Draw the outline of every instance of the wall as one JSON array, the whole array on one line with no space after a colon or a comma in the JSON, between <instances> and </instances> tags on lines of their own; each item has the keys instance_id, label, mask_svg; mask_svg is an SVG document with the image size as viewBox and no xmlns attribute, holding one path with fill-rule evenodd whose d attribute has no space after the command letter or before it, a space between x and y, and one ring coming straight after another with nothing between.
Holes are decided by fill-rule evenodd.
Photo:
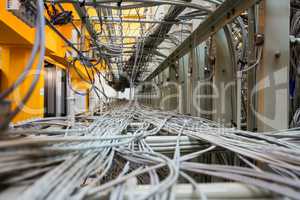
<instances>
[{"instance_id":1,"label":"wall","mask_svg":"<svg viewBox=\"0 0 300 200\"><path fill-rule=\"evenodd\" d=\"M2 47L2 60L1 71L3 71L3 74L1 82L1 90L2 90L13 84L22 72L31 52L31 49L26 47ZM41 75L38 83L31 97L28 101L20 114L14 119L14 122L30 118L37 117L43 117L44 109L44 101L42 92L44 87L44 80L42 75ZM21 100L27 92L28 89L32 81L35 74L34 67L31 72L26 78L24 82L20 86L20 87L11 94L8 99L12 104L12 109L15 109L19 104ZM35 67L37 62L35 61Z\"/></svg>"}]
</instances>

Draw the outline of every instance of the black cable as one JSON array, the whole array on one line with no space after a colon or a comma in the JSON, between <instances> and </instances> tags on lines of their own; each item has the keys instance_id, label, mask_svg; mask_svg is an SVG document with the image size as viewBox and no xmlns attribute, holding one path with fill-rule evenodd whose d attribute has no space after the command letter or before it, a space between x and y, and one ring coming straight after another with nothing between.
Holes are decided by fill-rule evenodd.
<instances>
[{"instance_id":1,"label":"black cable","mask_svg":"<svg viewBox=\"0 0 300 200\"><path fill-rule=\"evenodd\" d=\"M74 88L73 87L71 81L71 79L70 70L68 66L67 70L67 74L68 74L67 78L67 82L70 89L76 94L81 96L85 96L89 94L93 89L93 84L91 87L88 91L89 92L80 92L78 91Z\"/></svg>"},{"instance_id":2,"label":"black cable","mask_svg":"<svg viewBox=\"0 0 300 200\"><path fill-rule=\"evenodd\" d=\"M76 62L80 60L76 59L72 62L72 65L71 65L74 69L77 74L80 78L80 79L89 84L92 86L92 90L94 90L96 95L97 95L98 99L100 100L101 98L98 92L101 92L99 93L103 94L100 89L96 86L95 85L95 79L92 79L92 78L89 72L88 71L87 67L83 64L85 70L88 76L89 80L86 80L81 74L78 70L76 66ZM105 93L103 96L107 97L106 96Z\"/></svg>"}]
</instances>

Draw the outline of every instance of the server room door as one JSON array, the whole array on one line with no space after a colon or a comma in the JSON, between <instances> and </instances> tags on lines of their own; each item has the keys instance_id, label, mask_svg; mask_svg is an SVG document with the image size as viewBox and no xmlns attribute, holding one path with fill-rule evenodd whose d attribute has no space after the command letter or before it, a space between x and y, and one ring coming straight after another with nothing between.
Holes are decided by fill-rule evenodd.
<instances>
[{"instance_id":1,"label":"server room door","mask_svg":"<svg viewBox=\"0 0 300 200\"><path fill-rule=\"evenodd\" d=\"M56 67L52 64L46 62L45 65L45 77L44 100L45 111L44 114L45 117L55 117L56 115Z\"/></svg>"},{"instance_id":2,"label":"server room door","mask_svg":"<svg viewBox=\"0 0 300 200\"><path fill-rule=\"evenodd\" d=\"M56 91L56 97L57 95L56 102L56 116L66 116L67 114L67 82L66 71L63 69L57 68L56 70L57 74Z\"/></svg>"}]
</instances>

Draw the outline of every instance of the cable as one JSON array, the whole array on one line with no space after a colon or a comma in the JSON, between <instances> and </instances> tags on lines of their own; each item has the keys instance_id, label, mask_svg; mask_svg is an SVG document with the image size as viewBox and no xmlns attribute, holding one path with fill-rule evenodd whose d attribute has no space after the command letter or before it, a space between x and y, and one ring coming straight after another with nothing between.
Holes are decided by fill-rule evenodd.
<instances>
[{"instance_id":1,"label":"cable","mask_svg":"<svg viewBox=\"0 0 300 200\"><path fill-rule=\"evenodd\" d=\"M62 119L65 124L68 119L54 118L49 119L47 124L30 121L15 129L24 130L19 134L30 133L25 137L18 137L0 142L1 170L0 169L1 184L8 183L10 188L22 183L27 188L21 196L30 199L34 197L46 199L73 198L79 199L112 197L125 197L122 188L126 190L125 184L136 178L136 184L153 184L148 190L140 194L138 199L161 198L166 194L174 196L174 188L181 180L178 176L183 176L195 187L201 180L212 181L212 177L218 177L228 180L244 183L247 187L255 186L262 190L273 191L269 195L276 194L294 199L299 199L299 188L300 163L298 158L300 149L294 142L299 141L299 130L290 130L267 134L249 132L223 127L219 124L202 118L181 115L132 104L128 105L127 102L115 102L107 106L103 114L89 118L87 114L82 118L78 118L74 126L67 130L42 129L37 132L37 127L53 126ZM83 129L81 125L83 119L90 119ZM84 179L85 187L80 187ZM205 200L205 193L203 193L201 198ZM269 167L267 171L262 166ZM254 163L261 162L260 166ZM236 157L240 162L234 161ZM194 160L199 160L198 164Z\"/></svg>"},{"instance_id":2,"label":"cable","mask_svg":"<svg viewBox=\"0 0 300 200\"><path fill-rule=\"evenodd\" d=\"M26 78L32 67L36 56L38 52L41 40L40 35L40 28L37 27L36 29L34 43L31 54L27 63L24 70L21 75L19 75L17 80L13 83L13 85L8 88L0 94L0 99L4 99L5 98L15 90ZM39 24L35 25L38 26L39 26Z\"/></svg>"},{"instance_id":3,"label":"cable","mask_svg":"<svg viewBox=\"0 0 300 200\"><path fill-rule=\"evenodd\" d=\"M20 112L27 102L32 94L39 80L40 75L43 65L45 53L45 27L44 12L44 8L43 1L39 0L37 2L37 13L38 11L37 18L37 26L39 37L40 41L38 43L40 51L39 52L39 57L37 66L34 78L27 92L21 101L20 101L18 106L11 112L0 126L0 130L1 130L5 129L6 125ZM25 71L18 80L19 80L21 81L16 83L19 84L24 80L26 75L29 71ZM28 62L31 63L31 60ZM34 49L35 51L35 46Z\"/></svg>"},{"instance_id":4,"label":"cable","mask_svg":"<svg viewBox=\"0 0 300 200\"><path fill-rule=\"evenodd\" d=\"M258 58L255 63L251 65L244 69L238 71L238 73L243 73L248 71L256 67L261 61L262 56L263 52L263 48L261 47L259 47L258 52Z\"/></svg>"}]
</instances>

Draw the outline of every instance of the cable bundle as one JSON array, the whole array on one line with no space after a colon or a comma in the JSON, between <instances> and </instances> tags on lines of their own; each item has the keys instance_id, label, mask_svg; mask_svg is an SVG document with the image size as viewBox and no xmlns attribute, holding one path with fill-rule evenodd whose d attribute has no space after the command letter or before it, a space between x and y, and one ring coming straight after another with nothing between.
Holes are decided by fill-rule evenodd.
<instances>
[{"instance_id":1,"label":"cable bundle","mask_svg":"<svg viewBox=\"0 0 300 200\"><path fill-rule=\"evenodd\" d=\"M135 185L146 184L152 187L145 193L138 194L137 199L168 199L176 193L172 190L177 184L188 183L193 185L201 199L206 199L206 195L197 189L200 182L234 181L257 187L263 190L271 191L273 195L288 197L292 199L300 199L300 187L299 134L297 130L290 130L273 133L255 133L223 127L216 123L204 119L155 110L130 104L114 106L101 115L92 117L84 116L77 117L77 121L74 127L67 126L67 119L55 118L24 122L11 129L5 140L0 141L0 169L1 185L11 188L21 187L24 191L21 196L22 199L97 199L101 198L122 199L126 196L129 182ZM2 194L6 194L14 190L7 190Z\"/></svg>"}]
</instances>

